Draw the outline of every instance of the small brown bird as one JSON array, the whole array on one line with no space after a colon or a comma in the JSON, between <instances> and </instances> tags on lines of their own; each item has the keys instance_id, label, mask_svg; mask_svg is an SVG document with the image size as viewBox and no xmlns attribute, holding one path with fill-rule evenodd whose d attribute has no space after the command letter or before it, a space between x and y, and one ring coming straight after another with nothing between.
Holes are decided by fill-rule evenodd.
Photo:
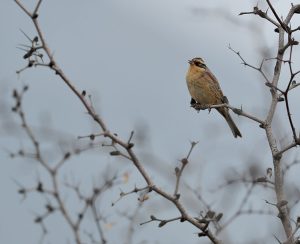
<instances>
[{"instance_id":1,"label":"small brown bird","mask_svg":"<svg viewBox=\"0 0 300 244\"><path fill-rule=\"evenodd\" d=\"M186 80L189 92L192 98L191 101L191 105L193 106L196 104L207 106L211 105L215 105L219 104L228 103L228 99L224 96L217 79L207 67L205 63L202 58L198 58L198 57L188 61L190 65L188 71L186 75ZM228 108L224 107L219 107L221 108L216 108L219 113L224 117L228 124L235 138L236 137L242 137L241 133L230 116Z\"/></svg>"}]
</instances>

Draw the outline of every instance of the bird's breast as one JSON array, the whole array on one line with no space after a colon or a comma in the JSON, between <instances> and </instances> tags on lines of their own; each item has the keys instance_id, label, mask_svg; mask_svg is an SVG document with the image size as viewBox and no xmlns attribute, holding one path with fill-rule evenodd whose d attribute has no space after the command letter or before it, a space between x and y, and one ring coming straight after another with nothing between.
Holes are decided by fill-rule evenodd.
<instances>
[{"instance_id":1,"label":"bird's breast","mask_svg":"<svg viewBox=\"0 0 300 244\"><path fill-rule=\"evenodd\" d=\"M189 92L192 98L197 102L201 104L215 104L219 103L216 95L216 91L215 91L210 83L209 77L205 75L205 72L194 72L193 69L190 69L187 74L186 76L186 80Z\"/></svg>"}]
</instances>

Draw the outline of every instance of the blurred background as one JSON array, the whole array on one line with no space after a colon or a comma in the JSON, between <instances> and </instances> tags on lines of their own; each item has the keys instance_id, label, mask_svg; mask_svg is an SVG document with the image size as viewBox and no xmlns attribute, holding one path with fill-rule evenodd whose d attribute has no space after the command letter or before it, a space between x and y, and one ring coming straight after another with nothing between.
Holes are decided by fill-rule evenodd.
<instances>
[{"instance_id":1,"label":"blurred background","mask_svg":"<svg viewBox=\"0 0 300 244\"><path fill-rule=\"evenodd\" d=\"M237 55L228 49L229 45L240 53L252 65L259 66L262 59L275 57L278 35L271 24L255 15L238 16L240 12L251 11L257 2L226 0L212 1L179 0L126 1L116 0L62 1L43 1L39 14L40 25L56 60L75 86L91 95L94 107L103 118L110 130L126 140L134 129L135 150L154 181L164 189L172 192L175 184L174 168L180 164L179 160L187 155L191 141L198 141L182 179L181 193L184 202L192 215L197 215L202 210L202 206L190 187L198 192L215 210L224 214L224 222L229 219L239 207L248 189L243 183L224 187L229 179L265 176L267 167L272 167L271 155L264 131L255 123L245 118L232 115L242 134L242 139L235 139L223 118L215 111L202 111L198 113L189 106L190 98L184 77L188 67L187 60L197 56L202 57L218 79L224 93L232 105L264 119L270 102L270 94L259 72L243 66ZM13 1L1 1L0 6L0 30L2 34L0 49L2 54L0 69L0 164L0 191L2 195L0 207L0 243L39 243L42 233L40 226L34 224L33 219L44 209L44 198L37 194L32 194L24 200L17 192L21 186L32 187L41 179L48 183L47 176L34 160L10 159L10 153L21 149L32 150L18 119L10 110L13 105L12 90L28 84L29 90L22 101L28 122L36 133L49 162L57 162L65 152L80 145L88 143L88 139L77 140L78 136L100 133L98 128L86 113L80 102L57 76L47 68L39 67L26 70L19 75L15 72L28 64L23 58L24 52L16 48L20 44L30 44L20 29L33 38L36 34L31 21ZM120 213L126 212L133 213L138 205L137 195L130 195L111 207L111 203L118 199L120 190L129 191L136 185L141 187L145 184L130 162L109 155L109 149L100 147L76 157L65 165L59 175L61 182L80 182L83 192L89 192L93 184L101 184L105 174L117 174L122 181L120 185L107 191L99 201L99 208L107 220L103 227L109 243L122 243L128 232L129 223ZM198 239L195 228L186 223L173 222L157 229L157 223L139 224L148 220L151 214L163 219L178 217L178 212L173 206L154 194L150 194L150 199L143 203L142 209L135 220L135 228L132 243L210 243L206 238ZM276 216L250 215L238 217L219 236L228 243L275 243L274 235L282 238L282 228ZM72 235L59 214L50 217L45 222L49 233L43 243L73 243ZM291 141L292 137L283 102L278 107L274 122L276 139L283 145ZM272 191L256 187L244 209L270 209L265 200L276 202ZM289 97L295 126L299 126L300 117L297 92L293 92ZM285 17L290 7L289 1L274 1L274 7ZM284 66L279 86L285 87L289 79L288 66ZM288 164L298 159L297 150L293 149L283 159ZM71 193L66 190L65 200L75 212L77 206ZM299 183L297 165L287 178L287 182ZM267 74L272 74L274 61L265 62L264 68ZM299 67L299 49L294 49L294 55L295 67ZM36 1L26 0L24 4L30 9L34 8ZM92 222L86 221L85 228L92 231ZM265 1L258 1L261 9L266 9ZM293 23L297 27L298 16Z\"/></svg>"}]
</instances>

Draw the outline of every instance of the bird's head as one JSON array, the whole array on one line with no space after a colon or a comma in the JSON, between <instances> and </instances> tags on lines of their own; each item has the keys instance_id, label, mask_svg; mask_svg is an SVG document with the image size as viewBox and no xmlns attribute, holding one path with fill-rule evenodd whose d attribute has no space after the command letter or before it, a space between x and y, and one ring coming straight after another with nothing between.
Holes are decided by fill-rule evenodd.
<instances>
[{"instance_id":1,"label":"bird's head","mask_svg":"<svg viewBox=\"0 0 300 244\"><path fill-rule=\"evenodd\" d=\"M193 58L193 59L188 61L188 63L192 66L202 69L206 69L206 65L203 59L199 57L195 57L197 58Z\"/></svg>"}]
</instances>

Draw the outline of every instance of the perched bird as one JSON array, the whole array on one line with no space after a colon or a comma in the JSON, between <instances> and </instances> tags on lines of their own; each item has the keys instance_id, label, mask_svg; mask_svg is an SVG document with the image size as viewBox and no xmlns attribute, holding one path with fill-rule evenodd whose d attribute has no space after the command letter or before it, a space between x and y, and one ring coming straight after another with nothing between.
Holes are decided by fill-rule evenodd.
<instances>
[{"instance_id":1,"label":"perched bird","mask_svg":"<svg viewBox=\"0 0 300 244\"><path fill-rule=\"evenodd\" d=\"M219 104L228 103L228 99L224 96L217 79L208 68L202 58L197 57L188 61L190 65L188 71L186 75L186 80L187 84L191 97L191 105L194 106L198 104L204 106L215 105ZM235 138L236 137L242 137L241 133L230 116L228 108L224 107L220 107L215 109L224 117L230 128Z\"/></svg>"}]
</instances>

